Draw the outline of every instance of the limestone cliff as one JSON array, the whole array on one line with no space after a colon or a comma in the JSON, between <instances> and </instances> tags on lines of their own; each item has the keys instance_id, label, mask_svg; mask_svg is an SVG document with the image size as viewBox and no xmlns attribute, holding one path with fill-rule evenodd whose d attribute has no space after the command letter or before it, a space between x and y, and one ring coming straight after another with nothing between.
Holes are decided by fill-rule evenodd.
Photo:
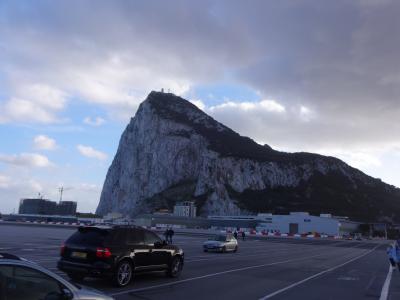
<instances>
[{"instance_id":1,"label":"limestone cliff","mask_svg":"<svg viewBox=\"0 0 400 300\"><path fill-rule=\"evenodd\" d=\"M336 158L307 153L287 153L276 151L267 145L259 145L249 138L241 136L209 116L188 101L169 93L151 92L130 122L121 137L118 150L106 176L97 213L102 215L112 211L116 211L133 216L163 208L171 209L176 201L185 200L195 200L201 215L231 215L264 212L285 213L291 211L307 211L311 213L330 213L349 216L361 220L389 220L400 214L400 193L398 189L366 175Z\"/></svg>"}]
</instances>

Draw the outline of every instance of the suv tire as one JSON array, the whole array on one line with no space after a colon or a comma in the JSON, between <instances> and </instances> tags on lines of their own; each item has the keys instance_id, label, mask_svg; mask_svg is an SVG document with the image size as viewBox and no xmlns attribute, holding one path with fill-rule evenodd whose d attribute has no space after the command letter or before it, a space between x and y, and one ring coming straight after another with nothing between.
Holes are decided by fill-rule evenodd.
<instances>
[{"instance_id":1,"label":"suv tire","mask_svg":"<svg viewBox=\"0 0 400 300\"><path fill-rule=\"evenodd\" d=\"M114 274L113 275L113 283L118 287L124 287L128 285L131 281L133 276L133 267L132 263L125 259L120 262L117 267Z\"/></svg>"},{"instance_id":2,"label":"suv tire","mask_svg":"<svg viewBox=\"0 0 400 300\"><path fill-rule=\"evenodd\" d=\"M182 263L182 259L178 256L174 256L176 257L173 257L167 273L168 276L174 278L179 277L180 274L182 270L183 265Z\"/></svg>"}]
</instances>

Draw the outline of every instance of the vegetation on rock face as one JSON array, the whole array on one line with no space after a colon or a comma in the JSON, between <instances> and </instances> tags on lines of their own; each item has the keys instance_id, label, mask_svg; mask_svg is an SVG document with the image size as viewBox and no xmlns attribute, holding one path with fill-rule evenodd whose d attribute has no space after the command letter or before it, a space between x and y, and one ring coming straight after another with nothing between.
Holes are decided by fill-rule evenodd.
<instances>
[{"instance_id":1,"label":"vegetation on rock face","mask_svg":"<svg viewBox=\"0 0 400 300\"><path fill-rule=\"evenodd\" d=\"M392 190L387 192L383 192L383 186L371 185L367 185L362 182L358 182L356 186L350 180L335 172L331 172L325 175L320 173L314 174L308 181L304 181L296 187L284 187L280 186L261 190L253 190L247 189L241 193L235 192L232 188L228 187L228 191L233 199L237 199L237 205L254 213L261 212L270 212L276 214L285 214L296 211L305 211L311 214L318 215L322 213L331 213L338 216L347 216L354 220L369 222L374 221L386 221L399 219L395 212L400 212L400 192L397 190Z\"/></svg>"}]
</instances>

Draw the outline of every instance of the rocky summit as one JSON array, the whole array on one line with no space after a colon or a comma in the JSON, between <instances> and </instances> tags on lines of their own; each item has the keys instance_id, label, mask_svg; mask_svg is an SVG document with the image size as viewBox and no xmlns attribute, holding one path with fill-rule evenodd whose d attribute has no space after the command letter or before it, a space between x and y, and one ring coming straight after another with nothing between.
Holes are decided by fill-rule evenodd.
<instances>
[{"instance_id":1,"label":"rocky summit","mask_svg":"<svg viewBox=\"0 0 400 300\"><path fill-rule=\"evenodd\" d=\"M258 144L251 139L240 135L212 118L188 101L173 94L152 91L141 105L121 136L119 147L107 174L96 213L102 215L112 212L119 212L130 216L153 212L160 209L172 209L177 201L190 200L195 201L200 215L227 215L250 214L261 212L284 213L296 211L306 211L312 214L327 213L343 216L362 221L400 221L400 190L367 175L336 158L301 152L297 153L287 153L274 150L270 146Z\"/></svg>"}]
</instances>

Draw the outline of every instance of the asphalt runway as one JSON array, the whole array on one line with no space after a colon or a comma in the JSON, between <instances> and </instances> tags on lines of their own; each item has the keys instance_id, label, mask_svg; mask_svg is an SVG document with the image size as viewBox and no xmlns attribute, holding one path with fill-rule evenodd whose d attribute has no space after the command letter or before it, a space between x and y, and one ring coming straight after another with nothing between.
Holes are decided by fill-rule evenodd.
<instances>
[{"instance_id":1,"label":"asphalt runway","mask_svg":"<svg viewBox=\"0 0 400 300\"><path fill-rule=\"evenodd\" d=\"M85 279L83 284L98 289L118 299L247 299L294 299L298 300L379 299L387 276L389 266L385 251L386 243L371 241L311 240L299 239L249 239L245 241L239 241L239 251L235 253L204 253L201 246L205 238L194 236L185 236L175 235L174 242L185 250L185 264L181 277L176 279L167 278L163 272L157 272L135 276L133 283L124 289L111 287L107 280L97 279ZM23 226L0 224L0 251L15 254L36 262L66 278L64 274L56 269L60 244L76 230L71 228L58 228L43 226ZM391 285L389 286L387 300L399 299L399 271L394 271Z\"/></svg>"}]
</instances>

